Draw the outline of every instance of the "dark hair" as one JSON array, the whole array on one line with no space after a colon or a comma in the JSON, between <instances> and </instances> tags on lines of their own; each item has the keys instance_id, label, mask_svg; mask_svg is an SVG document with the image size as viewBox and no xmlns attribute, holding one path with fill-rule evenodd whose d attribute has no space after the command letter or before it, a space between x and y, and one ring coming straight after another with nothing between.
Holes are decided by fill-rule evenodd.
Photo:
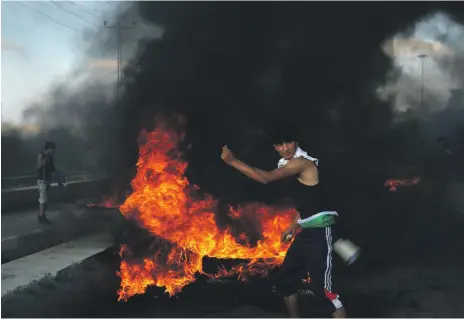
<instances>
[{"instance_id":1,"label":"dark hair","mask_svg":"<svg viewBox=\"0 0 464 319\"><path fill-rule=\"evenodd\" d=\"M55 150L56 148L56 144L53 142L49 141L45 143L44 148L46 150L51 149Z\"/></svg>"},{"instance_id":2,"label":"dark hair","mask_svg":"<svg viewBox=\"0 0 464 319\"><path fill-rule=\"evenodd\" d=\"M270 135L270 139L273 145L281 144L285 142L294 142L298 141L298 140L294 132L293 128L286 126L285 127L281 126L281 127L274 128Z\"/></svg>"},{"instance_id":3,"label":"dark hair","mask_svg":"<svg viewBox=\"0 0 464 319\"><path fill-rule=\"evenodd\" d=\"M289 124L290 123L285 123L279 122L281 123L275 123L269 131L269 138L270 142L274 145L281 144L287 142L297 142L298 140L297 134L296 134L294 126Z\"/></svg>"}]
</instances>

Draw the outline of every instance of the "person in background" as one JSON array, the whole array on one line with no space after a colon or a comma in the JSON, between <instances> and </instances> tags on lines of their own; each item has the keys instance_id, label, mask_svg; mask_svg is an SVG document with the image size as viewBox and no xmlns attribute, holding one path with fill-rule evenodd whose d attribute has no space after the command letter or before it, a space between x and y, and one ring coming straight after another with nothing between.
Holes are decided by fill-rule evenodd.
<instances>
[{"instance_id":1,"label":"person in background","mask_svg":"<svg viewBox=\"0 0 464 319\"><path fill-rule=\"evenodd\" d=\"M56 148L56 144L53 142L46 142L44 146L44 151L38 154L37 167L37 181L39 193L39 210L38 219L39 223L47 224L51 222L46 218L46 209L48 197L48 190L50 186L52 181L52 177L56 170L54 164L54 156Z\"/></svg>"}]
</instances>

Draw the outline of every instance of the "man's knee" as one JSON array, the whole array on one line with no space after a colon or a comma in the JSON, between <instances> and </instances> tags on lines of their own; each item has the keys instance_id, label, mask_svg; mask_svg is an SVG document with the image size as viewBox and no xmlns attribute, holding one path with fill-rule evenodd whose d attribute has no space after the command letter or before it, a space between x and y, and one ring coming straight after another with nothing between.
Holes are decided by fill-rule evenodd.
<instances>
[{"instance_id":1,"label":"man's knee","mask_svg":"<svg viewBox=\"0 0 464 319\"><path fill-rule=\"evenodd\" d=\"M46 204L47 202L47 198L46 194L39 194L39 203L42 204Z\"/></svg>"},{"instance_id":2,"label":"man's knee","mask_svg":"<svg viewBox=\"0 0 464 319\"><path fill-rule=\"evenodd\" d=\"M38 183L39 197L39 203L41 204L45 204L47 201L47 186L45 183L41 182Z\"/></svg>"},{"instance_id":3,"label":"man's knee","mask_svg":"<svg viewBox=\"0 0 464 319\"><path fill-rule=\"evenodd\" d=\"M282 272L275 273L271 280L271 281L276 288L277 290L282 296L286 297L294 294L297 293L299 288L298 281L291 273L285 272L282 271L284 269L278 269Z\"/></svg>"},{"instance_id":4,"label":"man's knee","mask_svg":"<svg viewBox=\"0 0 464 319\"><path fill-rule=\"evenodd\" d=\"M299 288L297 285L288 283L279 283L277 284L276 285L277 291L285 298L293 295L297 293Z\"/></svg>"}]
</instances>

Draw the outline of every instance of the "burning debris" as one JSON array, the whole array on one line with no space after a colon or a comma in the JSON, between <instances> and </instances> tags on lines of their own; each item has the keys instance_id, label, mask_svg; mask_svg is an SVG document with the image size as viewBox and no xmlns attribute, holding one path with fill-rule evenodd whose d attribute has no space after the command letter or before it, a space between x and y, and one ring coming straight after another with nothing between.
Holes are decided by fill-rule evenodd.
<instances>
[{"instance_id":1,"label":"burning debris","mask_svg":"<svg viewBox=\"0 0 464 319\"><path fill-rule=\"evenodd\" d=\"M124 200L124 198L127 198L130 194L129 190L124 193L117 192L113 190L112 192L109 192L113 195L103 195L101 199L97 202L89 202L86 206L85 204L86 207L95 208L119 209L122 204L121 204Z\"/></svg>"},{"instance_id":2,"label":"burning debris","mask_svg":"<svg viewBox=\"0 0 464 319\"><path fill-rule=\"evenodd\" d=\"M144 293L148 287L154 285L165 288L167 293L172 296L181 291L184 286L196 280L198 274L216 278L237 275L240 280L246 280L250 275L266 276L269 271L282 263L289 245L281 243L280 238L282 232L290 223L296 212L293 208L282 211L272 207L255 204L249 204L230 211L229 216L239 222L241 217L253 214L256 221L255 230L261 237L251 245L246 232L237 234L231 226L218 227L214 212L218 202L208 195L201 198L193 194L198 187L190 184L184 174L188 163L181 158L182 154L178 150L178 145L184 138L183 130L185 122L170 125L160 121L153 132L142 131L136 175L132 181L133 192L120 207L120 211L125 217L135 220L139 226L145 229L150 233L164 239L151 256L135 257L127 245L123 245L120 253L122 260L118 274L121 279L121 287L119 291L119 300L126 300L134 295ZM203 257L211 257L219 259L241 259L247 261L228 269L220 268L216 274L206 274L203 268Z\"/></svg>"},{"instance_id":3,"label":"burning debris","mask_svg":"<svg viewBox=\"0 0 464 319\"><path fill-rule=\"evenodd\" d=\"M311 281L311 278L309 273L307 273L306 276L306 278L302 279L302 283L307 283L308 285Z\"/></svg>"},{"instance_id":4,"label":"burning debris","mask_svg":"<svg viewBox=\"0 0 464 319\"><path fill-rule=\"evenodd\" d=\"M384 186L389 187L389 191L391 192L396 191L398 187L405 186L412 186L416 185L421 181L420 177L417 176L415 177L403 179L389 179L385 182Z\"/></svg>"},{"instance_id":5,"label":"burning debris","mask_svg":"<svg viewBox=\"0 0 464 319\"><path fill-rule=\"evenodd\" d=\"M119 208L120 206L120 204L117 204L110 200L105 200L99 203L92 203L92 202L87 204L86 207L97 208Z\"/></svg>"}]
</instances>

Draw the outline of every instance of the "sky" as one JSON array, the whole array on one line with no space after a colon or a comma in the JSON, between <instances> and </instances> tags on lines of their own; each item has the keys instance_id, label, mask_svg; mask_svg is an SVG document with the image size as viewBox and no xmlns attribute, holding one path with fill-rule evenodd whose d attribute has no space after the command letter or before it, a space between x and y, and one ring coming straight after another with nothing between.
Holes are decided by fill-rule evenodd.
<instances>
[{"instance_id":1,"label":"sky","mask_svg":"<svg viewBox=\"0 0 464 319\"><path fill-rule=\"evenodd\" d=\"M109 24L119 7L115 1L61 1L57 2L45 1L1 1L1 80L2 123L9 122L18 123L22 122L22 112L32 103L43 100L45 92L50 88L51 84L61 81L67 77L82 60L93 43L98 32L112 32L107 29L103 29L103 20L108 19ZM89 62L89 67L115 67L115 63L105 63L97 60Z\"/></svg>"}]
</instances>

